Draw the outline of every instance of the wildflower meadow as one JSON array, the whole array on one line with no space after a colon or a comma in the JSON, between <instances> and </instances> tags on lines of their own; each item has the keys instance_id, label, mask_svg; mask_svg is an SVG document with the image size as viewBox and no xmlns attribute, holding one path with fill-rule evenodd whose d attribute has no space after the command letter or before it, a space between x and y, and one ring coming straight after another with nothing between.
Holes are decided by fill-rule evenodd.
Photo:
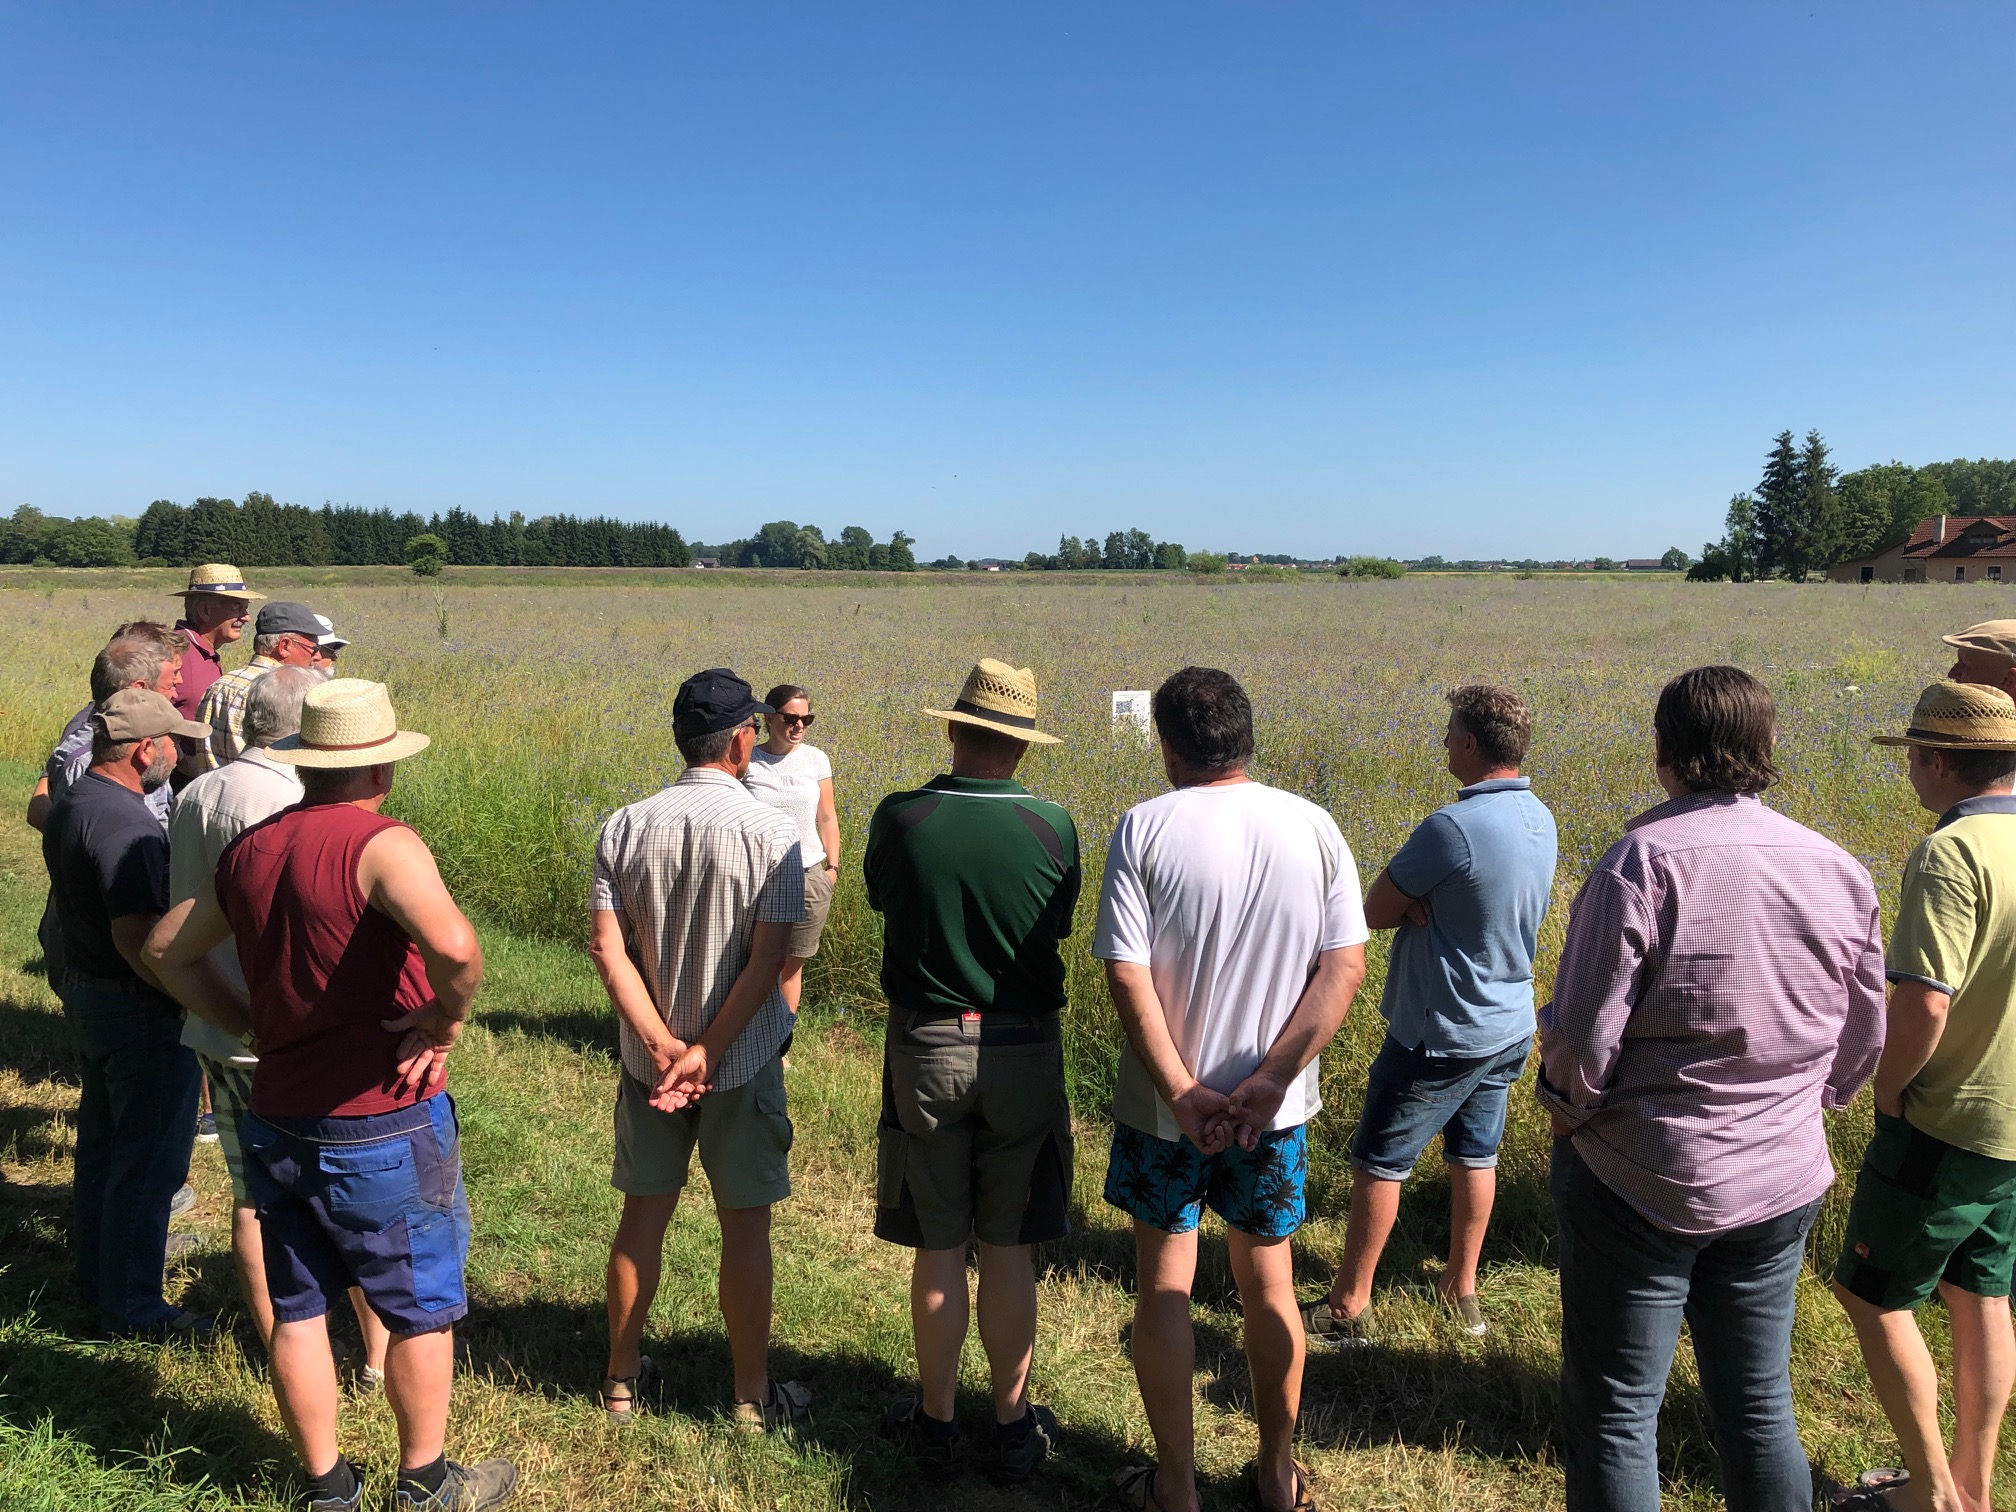
<instances>
[{"instance_id":1,"label":"wildflower meadow","mask_svg":"<svg viewBox=\"0 0 2016 1512\"><path fill-rule=\"evenodd\" d=\"M525 1507L1090 1507L1148 1440L1126 1354L1133 1274L1129 1231L1100 1200L1117 1030L1088 946L1106 840L1120 812L1166 785L1153 747L1110 714L1113 691L1149 688L1187 662L1226 667L1250 690L1260 730L1255 775L1314 799L1336 816L1367 884L1420 816L1453 796L1440 748L1448 687L1483 680L1518 687L1536 714L1529 774L1558 819L1563 851L1539 969L1544 997L1575 888L1631 816L1655 802L1649 719L1660 684L1689 665L1729 661L1763 678L1779 701L1781 782L1767 800L1839 842L1869 866L1888 909L1909 847L1928 829L1894 754L1869 745L1951 661L1938 635L2004 612L1998 586L1914 588L1475 577L1250 582L1176 574L671 574L472 570L424 582L388 569L271 570L256 586L326 613L352 642L341 671L388 682L403 725L431 734L432 748L400 769L390 808L416 825L484 937L490 972L452 1074L477 1232L451 1449L517 1458ZM879 922L861 898L858 846L876 800L944 769L942 708L982 654L1036 670L1043 720L1065 743L1031 751L1022 778L1078 819L1088 872L1070 959L1069 1053L1079 1149L1075 1235L1044 1250L1035 1392L1065 1423L1066 1451L1030 1488L924 1487L874 1426L911 1374L906 1256L869 1235L880 1039ZM618 1201L607 1185L616 1072L613 1019L582 950L591 852L601 817L677 775L669 705L685 674L715 664L813 690L813 742L832 757L845 849L833 920L812 968L790 1082L797 1194L777 1211L777 1372L818 1392L813 1426L797 1435L747 1440L727 1422L727 1351L713 1307L715 1240L697 1165L646 1346L667 1371L661 1410L619 1437L594 1406L604 1347L602 1271ZM34 935L46 885L33 833L14 820L0 846L0 1507L181 1508L286 1506L290 1457L230 1278L227 1182L214 1147L198 1147L194 1228L206 1243L176 1277L179 1298L238 1325L200 1348L103 1343L69 1292L63 1235L76 1078ZM1448 1192L1432 1150L1409 1188L1380 1279L1381 1348L1311 1357L1302 1434L1322 1504L1342 1508L1538 1508L1559 1505L1552 1388L1558 1356L1544 1121L1523 1083L1515 1102L1480 1293L1491 1335L1464 1338L1433 1304ZM172 616L169 572L0 573L0 770L19 810L59 726L84 701L89 658L119 620ZM1846 1478L1895 1454L1846 1325L1819 1278L1840 1235L1845 1179L1816 1232L1794 1346L1802 1430L1817 1465ZM1324 1064L1324 1108L1312 1131L1311 1222L1296 1241L1298 1279L1315 1295L1342 1249L1347 1142L1377 1043L1385 945L1375 938L1368 984ZM1214 1506L1249 1505L1242 1467L1252 1448L1237 1307L1221 1242L1208 1242L1198 1296L1200 1459ZM1683 1349L1661 1439L1670 1508L1718 1507L1706 1420ZM346 1447L390 1493L392 1418L380 1397L346 1400ZM1838 1166L1850 1173L1870 1128L1866 1097L1832 1125ZM985 1363L969 1342L967 1407L983 1412Z\"/></svg>"}]
</instances>

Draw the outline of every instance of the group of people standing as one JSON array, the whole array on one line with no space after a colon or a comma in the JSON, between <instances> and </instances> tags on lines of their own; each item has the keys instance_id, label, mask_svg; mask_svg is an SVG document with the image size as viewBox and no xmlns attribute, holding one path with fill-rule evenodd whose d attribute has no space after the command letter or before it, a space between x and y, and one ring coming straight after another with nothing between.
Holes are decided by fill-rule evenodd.
<instances>
[{"instance_id":1,"label":"group of people standing","mask_svg":"<svg viewBox=\"0 0 2016 1512\"><path fill-rule=\"evenodd\" d=\"M1927 689L1903 735L1919 800L1941 820L1911 857L1886 960L1872 881L1851 855L1758 801L1775 779L1776 712L1763 685L1730 666L1683 672L1658 697L1649 757L1668 800L1634 819L1576 894L1551 1002L1535 1011L1534 965L1557 862L1553 819L1522 773L1532 720L1512 690L1457 688L1441 740L1456 789L1361 891L1355 858L1326 810L1252 778L1253 709L1232 675L1187 666L1156 689L1152 715L1170 790L1127 811L1110 837L1092 941L1123 1038L1104 1197L1134 1222L1139 1294L1130 1348L1156 1456L1113 1480L1125 1508L1196 1508L1190 1303L1203 1209L1222 1219L1244 1313L1262 1508L1314 1508L1308 1473L1292 1456L1307 1346L1378 1347L1372 1285L1405 1180L1437 1133L1451 1174L1451 1249L1438 1288L1458 1328L1489 1331L1476 1280L1511 1091L1538 1044L1537 1094L1551 1121L1563 1316L1561 1435L1571 1509L1657 1508L1656 1420L1682 1321L1689 1321L1732 1509L1810 1507L1789 1376L1795 1274L1832 1170L1821 1119L1873 1079L1877 1117L1834 1277L1905 1461L1827 1492L1835 1506L1983 1512L2016 1360L2008 1307L2016 1224L2016 825L2016 621L1963 631L1952 676ZM235 1187L234 1252L314 1509L356 1508L362 1483L336 1441L339 1393L325 1316L340 1292L355 1306L401 1429L397 1506L475 1512L512 1495L508 1461L457 1466L442 1451L470 1225L447 1069L482 975L481 949L416 833L378 810L425 735L400 730L383 686L317 671L308 610L269 603L258 619L264 668L218 675L215 653L257 598L224 566L198 570L178 633L124 625L94 667L86 766L37 795L52 881L53 973L84 1064L75 1237L80 1284L118 1332L194 1333L206 1326L160 1298L166 1216L188 1162L200 1054ZM881 982L889 1007L872 1186L875 1233L913 1251L911 1309L919 1387L883 1417L929 1478L957 1475L968 1456L954 1406L961 1348L976 1311L994 1409L977 1456L995 1481L1028 1479L1066 1430L1031 1394L1039 1319L1032 1247L1068 1233L1075 1159L1059 1022L1082 872L1073 818L1016 780L1041 729L1034 673L986 659L943 710L950 771L877 805L859 874L883 927ZM736 1426L760 1434L806 1420L811 1389L769 1376L772 1207L791 1192L785 1066L802 989L842 869L831 765L809 741L811 694L714 668L682 683L671 711L678 781L607 818L596 843L589 949L620 1026L613 1182L623 1199L608 1266L609 1357L597 1400L614 1424L650 1409L657 1369L643 1347L666 1231L698 1153L721 1230L720 1293ZM1396 931L1380 1007L1388 1024L1350 1145L1353 1183L1344 1250L1327 1297L1297 1298L1289 1242L1305 1220L1309 1122L1322 1110L1317 1064L1362 985L1370 931ZM1955 1438L1944 1447L1936 1372L1911 1315L1937 1290L1953 1318ZM189 654L211 672L208 719L169 702ZM187 776L166 821L152 799Z\"/></svg>"}]
</instances>

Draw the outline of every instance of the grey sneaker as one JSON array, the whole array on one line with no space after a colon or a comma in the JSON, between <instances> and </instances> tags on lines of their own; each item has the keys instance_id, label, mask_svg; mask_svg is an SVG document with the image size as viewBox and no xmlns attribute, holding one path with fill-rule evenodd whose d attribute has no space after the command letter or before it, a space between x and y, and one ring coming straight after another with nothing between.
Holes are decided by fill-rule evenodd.
<instances>
[{"instance_id":1,"label":"grey sneaker","mask_svg":"<svg viewBox=\"0 0 2016 1512\"><path fill-rule=\"evenodd\" d=\"M1453 1307L1462 1331L1474 1337L1483 1337L1489 1333L1489 1325L1482 1312L1475 1293L1456 1298Z\"/></svg>"},{"instance_id":2,"label":"grey sneaker","mask_svg":"<svg viewBox=\"0 0 2016 1512\"><path fill-rule=\"evenodd\" d=\"M178 1188L172 1198L169 1211L171 1219L183 1215L195 1206L197 1199L194 1187L186 1182Z\"/></svg>"},{"instance_id":3,"label":"grey sneaker","mask_svg":"<svg viewBox=\"0 0 2016 1512\"><path fill-rule=\"evenodd\" d=\"M306 1502L307 1512L358 1512L362 1505L364 1477L362 1470L353 1465L355 1481L351 1495L346 1498L331 1496L322 1497L310 1496Z\"/></svg>"},{"instance_id":4,"label":"grey sneaker","mask_svg":"<svg viewBox=\"0 0 2016 1512\"><path fill-rule=\"evenodd\" d=\"M364 1365L359 1368L356 1379L358 1390L362 1393L369 1394L383 1391L385 1383L385 1370Z\"/></svg>"},{"instance_id":5,"label":"grey sneaker","mask_svg":"<svg viewBox=\"0 0 2016 1512\"><path fill-rule=\"evenodd\" d=\"M164 1265L172 1266L185 1261L201 1247L201 1242L198 1236L186 1233L171 1233L166 1236L164 1251Z\"/></svg>"},{"instance_id":6,"label":"grey sneaker","mask_svg":"<svg viewBox=\"0 0 2016 1512\"><path fill-rule=\"evenodd\" d=\"M397 1512L479 1512L502 1505L509 1500L515 1489L517 1471L512 1461L494 1457L466 1467L451 1461L447 1463L447 1475L440 1490L430 1495L411 1489L402 1482L395 1491L394 1506Z\"/></svg>"},{"instance_id":7,"label":"grey sneaker","mask_svg":"<svg viewBox=\"0 0 2016 1512\"><path fill-rule=\"evenodd\" d=\"M1353 1350L1371 1347L1375 1341L1369 1326L1370 1306L1355 1317L1339 1318L1331 1311L1327 1298L1303 1306L1302 1320L1306 1334L1311 1341L1328 1345L1341 1350Z\"/></svg>"}]
</instances>

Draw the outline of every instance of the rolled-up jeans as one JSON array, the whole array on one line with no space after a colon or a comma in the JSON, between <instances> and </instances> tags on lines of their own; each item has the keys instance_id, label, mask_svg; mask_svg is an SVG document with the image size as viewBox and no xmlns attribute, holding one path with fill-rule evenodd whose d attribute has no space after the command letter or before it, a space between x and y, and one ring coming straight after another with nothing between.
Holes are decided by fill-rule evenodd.
<instances>
[{"instance_id":1,"label":"rolled-up jeans","mask_svg":"<svg viewBox=\"0 0 2016 1512\"><path fill-rule=\"evenodd\" d=\"M1659 1512L1661 1501L1657 1454L1658 1417L1683 1318L1691 1332L1721 1468L1722 1489L1730 1512L1811 1512L1813 1484L1794 1418L1789 1368L1797 1272L1820 1201L1740 1229L1707 1236L1672 1233L1651 1223L1595 1176L1566 1137L1554 1140L1549 1184L1557 1219L1562 1309L1561 1433L1569 1512Z\"/></svg>"},{"instance_id":2,"label":"rolled-up jeans","mask_svg":"<svg viewBox=\"0 0 2016 1512\"><path fill-rule=\"evenodd\" d=\"M176 1311L163 1297L163 1271L171 1201L189 1171L201 1074L194 1054L180 1043L181 1021L175 1003L136 980L126 983L66 972L60 995L79 1057L81 1089L74 1165L71 1236L79 1290L111 1332L141 1331L159 1324Z\"/></svg>"}]
</instances>

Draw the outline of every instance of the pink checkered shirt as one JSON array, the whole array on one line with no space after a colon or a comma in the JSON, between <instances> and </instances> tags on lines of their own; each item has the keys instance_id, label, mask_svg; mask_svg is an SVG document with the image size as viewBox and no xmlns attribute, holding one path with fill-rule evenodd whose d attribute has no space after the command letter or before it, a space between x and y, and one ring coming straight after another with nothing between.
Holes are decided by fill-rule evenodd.
<instances>
[{"instance_id":1,"label":"pink checkered shirt","mask_svg":"<svg viewBox=\"0 0 2016 1512\"><path fill-rule=\"evenodd\" d=\"M1585 882L1572 907L1552 1002L1540 1010L1541 1102L1575 1127L1574 1148L1597 1176L1656 1226L1692 1236L1723 1233L1781 1215L1819 1198L1834 1180L1820 1113L1845 1105L1873 1074L1884 1038L1884 960L1876 895L1868 872L1839 846L1748 797L1699 792L1660 805L1635 818Z\"/></svg>"}]
</instances>

